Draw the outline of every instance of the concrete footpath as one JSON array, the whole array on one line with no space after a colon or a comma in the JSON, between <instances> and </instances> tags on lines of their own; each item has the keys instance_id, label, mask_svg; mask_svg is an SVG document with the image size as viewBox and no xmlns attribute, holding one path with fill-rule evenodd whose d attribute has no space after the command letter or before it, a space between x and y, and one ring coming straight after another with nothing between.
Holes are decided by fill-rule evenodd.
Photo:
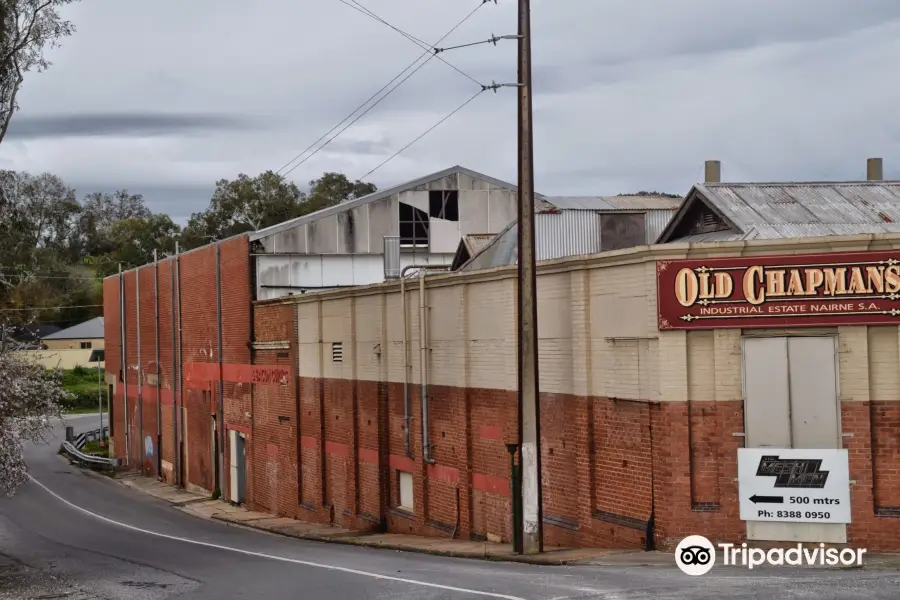
<instances>
[{"instance_id":1,"label":"concrete footpath","mask_svg":"<svg viewBox=\"0 0 900 600\"><path fill-rule=\"evenodd\" d=\"M170 503L175 507L196 517L214 520L294 538L325 542L465 558L547 565L572 565L622 567L677 567L672 553L586 548L552 548L539 555L520 555L513 552L510 545L497 543L350 530L327 525L309 523L248 510L221 500L212 500L208 495L187 491L148 477L128 473L119 475L114 481ZM864 570L900 570L900 554L866 554ZM811 566L807 568L836 568Z\"/></svg>"}]
</instances>

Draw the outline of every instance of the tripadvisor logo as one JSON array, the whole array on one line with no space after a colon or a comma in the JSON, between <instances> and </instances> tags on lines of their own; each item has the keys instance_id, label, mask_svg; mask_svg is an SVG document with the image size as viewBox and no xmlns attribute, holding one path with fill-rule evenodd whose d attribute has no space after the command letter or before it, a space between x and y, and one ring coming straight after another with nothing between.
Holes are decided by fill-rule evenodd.
<instances>
[{"instance_id":1,"label":"tripadvisor logo","mask_svg":"<svg viewBox=\"0 0 900 600\"><path fill-rule=\"evenodd\" d=\"M683 539L678 545L675 552L676 565L685 573L692 576L698 576L708 573L716 563L718 550L724 566L743 566L751 570L762 565L779 566L861 566L866 549L840 548L827 547L824 543L812 545L797 544L788 548L775 548L767 550L749 547L747 543L737 545L729 543L721 543L716 546L705 537L697 535L692 535Z\"/></svg>"}]
</instances>

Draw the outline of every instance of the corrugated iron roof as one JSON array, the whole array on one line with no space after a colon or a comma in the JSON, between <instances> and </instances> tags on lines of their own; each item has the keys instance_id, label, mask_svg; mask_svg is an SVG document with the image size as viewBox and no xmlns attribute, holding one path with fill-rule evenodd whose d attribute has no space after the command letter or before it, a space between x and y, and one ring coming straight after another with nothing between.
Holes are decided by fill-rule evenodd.
<instances>
[{"instance_id":1,"label":"corrugated iron roof","mask_svg":"<svg viewBox=\"0 0 900 600\"><path fill-rule=\"evenodd\" d=\"M671 198L666 196L650 195L622 195L620 196L554 196L545 198L545 201L562 210L599 210L604 211L627 210L669 210L676 209L682 202L682 198Z\"/></svg>"},{"instance_id":2,"label":"corrugated iron roof","mask_svg":"<svg viewBox=\"0 0 900 600\"><path fill-rule=\"evenodd\" d=\"M515 185L489 176L458 165L420 177L392 187L377 191L368 195L344 201L336 205L265 228L249 234L249 240L254 241L303 224L314 221L392 196L394 194L411 189L432 181L443 178L456 173L461 173L478 180L486 181L498 187L513 190L518 189ZM536 200L541 200L544 196L535 193Z\"/></svg>"},{"instance_id":3,"label":"corrugated iron roof","mask_svg":"<svg viewBox=\"0 0 900 600\"><path fill-rule=\"evenodd\" d=\"M770 239L895 232L900 231L900 182L896 181L860 182L721 183L696 185L659 239L660 243L671 241L719 241L741 239ZM676 235L680 221L696 202L702 202L721 215L733 230L689 235Z\"/></svg>"},{"instance_id":4,"label":"corrugated iron roof","mask_svg":"<svg viewBox=\"0 0 900 600\"><path fill-rule=\"evenodd\" d=\"M615 210L616 207L608 201L605 197L595 196L554 196L545 198L545 201L562 210Z\"/></svg>"},{"instance_id":5,"label":"corrugated iron roof","mask_svg":"<svg viewBox=\"0 0 900 600\"><path fill-rule=\"evenodd\" d=\"M607 202L611 204L616 208L626 210L673 210L678 208L682 202L683 198L673 198L665 196L647 195L623 195L621 196L606 197Z\"/></svg>"}]
</instances>

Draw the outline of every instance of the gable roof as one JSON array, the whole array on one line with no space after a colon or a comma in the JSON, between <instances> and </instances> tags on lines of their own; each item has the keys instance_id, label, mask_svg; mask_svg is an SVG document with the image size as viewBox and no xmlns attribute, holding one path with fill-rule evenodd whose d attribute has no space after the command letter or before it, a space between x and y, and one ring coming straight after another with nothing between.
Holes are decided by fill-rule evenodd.
<instances>
[{"instance_id":1,"label":"gable roof","mask_svg":"<svg viewBox=\"0 0 900 600\"><path fill-rule=\"evenodd\" d=\"M104 337L104 317L98 317L62 330L44 337L43 340L91 339L98 339Z\"/></svg>"},{"instance_id":2,"label":"gable roof","mask_svg":"<svg viewBox=\"0 0 900 600\"><path fill-rule=\"evenodd\" d=\"M37 341L49 335L59 332L62 329L56 325L34 324L28 324L26 325L13 327L11 334L13 338L20 342L33 341Z\"/></svg>"},{"instance_id":3,"label":"gable roof","mask_svg":"<svg viewBox=\"0 0 900 600\"><path fill-rule=\"evenodd\" d=\"M655 243L721 241L751 239L769 239L900 232L900 181L867 181L859 182L720 183L695 185Z\"/></svg>"},{"instance_id":4,"label":"gable roof","mask_svg":"<svg viewBox=\"0 0 900 600\"><path fill-rule=\"evenodd\" d=\"M495 186L512 190L518 190L515 185L458 165L426 175L374 193L345 201L333 206L268 227L249 234L250 241L254 241L292 228L307 223L311 222L386 198L396 194L454 174L464 174L474 179L485 181ZM540 193L535 196L541 197Z\"/></svg>"}]
</instances>

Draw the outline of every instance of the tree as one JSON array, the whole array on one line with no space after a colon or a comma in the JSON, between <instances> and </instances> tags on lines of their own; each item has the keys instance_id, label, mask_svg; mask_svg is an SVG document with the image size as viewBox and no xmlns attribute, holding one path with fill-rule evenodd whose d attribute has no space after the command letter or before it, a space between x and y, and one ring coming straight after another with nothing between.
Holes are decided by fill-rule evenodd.
<instances>
[{"instance_id":1,"label":"tree","mask_svg":"<svg viewBox=\"0 0 900 600\"><path fill-rule=\"evenodd\" d=\"M57 370L47 370L39 363L23 358L20 353L9 350L5 344L0 344L0 490L11 496L19 486L28 479L23 446L25 441L37 442L43 440L51 427L49 419L60 415L60 407L70 396L62 387L61 372Z\"/></svg>"},{"instance_id":2,"label":"tree","mask_svg":"<svg viewBox=\"0 0 900 600\"><path fill-rule=\"evenodd\" d=\"M110 263L122 264L123 268L131 268L146 264L153 260L153 251L157 251L159 257L168 256L174 254L176 241L180 233L180 227L172 221L168 215L158 214L153 214L143 218L129 218L118 221L110 228L109 243L115 248L109 255Z\"/></svg>"},{"instance_id":3,"label":"tree","mask_svg":"<svg viewBox=\"0 0 900 600\"><path fill-rule=\"evenodd\" d=\"M351 182L343 173L327 172L318 179L309 182L310 192L307 200L303 207L305 214L317 211L350 200L377 192L377 187L371 183L365 183L358 180Z\"/></svg>"},{"instance_id":4,"label":"tree","mask_svg":"<svg viewBox=\"0 0 900 600\"><path fill-rule=\"evenodd\" d=\"M296 184L271 170L252 178L243 173L233 180L222 179L217 183L209 207L204 211L193 214L182 236L182 244L187 250L245 232L254 231L323 209L377 191L376 185L359 181L351 182L344 174L328 172L318 179L309 182L310 190L308 196Z\"/></svg>"},{"instance_id":5,"label":"tree","mask_svg":"<svg viewBox=\"0 0 900 600\"><path fill-rule=\"evenodd\" d=\"M206 210L192 215L182 237L183 246L188 249L200 246L238 234L256 230L300 216L306 196L294 183L271 171L267 171L253 178L241 172L235 180L222 179L218 181L209 206Z\"/></svg>"},{"instance_id":6,"label":"tree","mask_svg":"<svg viewBox=\"0 0 900 600\"><path fill-rule=\"evenodd\" d=\"M9 171L0 171L0 302L5 288L12 287L38 270L45 271L70 263L69 241L73 230L74 219L81 209L74 192L59 177L49 174L42 174L37 176Z\"/></svg>"},{"instance_id":7,"label":"tree","mask_svg":"<svg viewBox=\"0 0 900 600\"><path fill-rule=\"evenodd\" d=\"M52 65L45 55L45 50L58 46L61 39L74 33L74 24L61 18L59 9L78 0L0 0L0 14L3 24L0 33L0 143L4 140L14 113L18 109L17 96L27 72L34 71L40 72Z\"/></svg>"},{"instance_id":8,"label":"tree","mask_svg":"<svg viewBox=\"0 0 900 600\"><path fill-rule=\"evenodd\" d=\"M152 214L145 204L142 195L129 193L125 188L112 193L97 192L86 195L82 203L75 238L72 242L78 256L97 259L117 249L111 238L112 229L117 222L128 219L148 219Z\"/></svg>"}]
</instances>

